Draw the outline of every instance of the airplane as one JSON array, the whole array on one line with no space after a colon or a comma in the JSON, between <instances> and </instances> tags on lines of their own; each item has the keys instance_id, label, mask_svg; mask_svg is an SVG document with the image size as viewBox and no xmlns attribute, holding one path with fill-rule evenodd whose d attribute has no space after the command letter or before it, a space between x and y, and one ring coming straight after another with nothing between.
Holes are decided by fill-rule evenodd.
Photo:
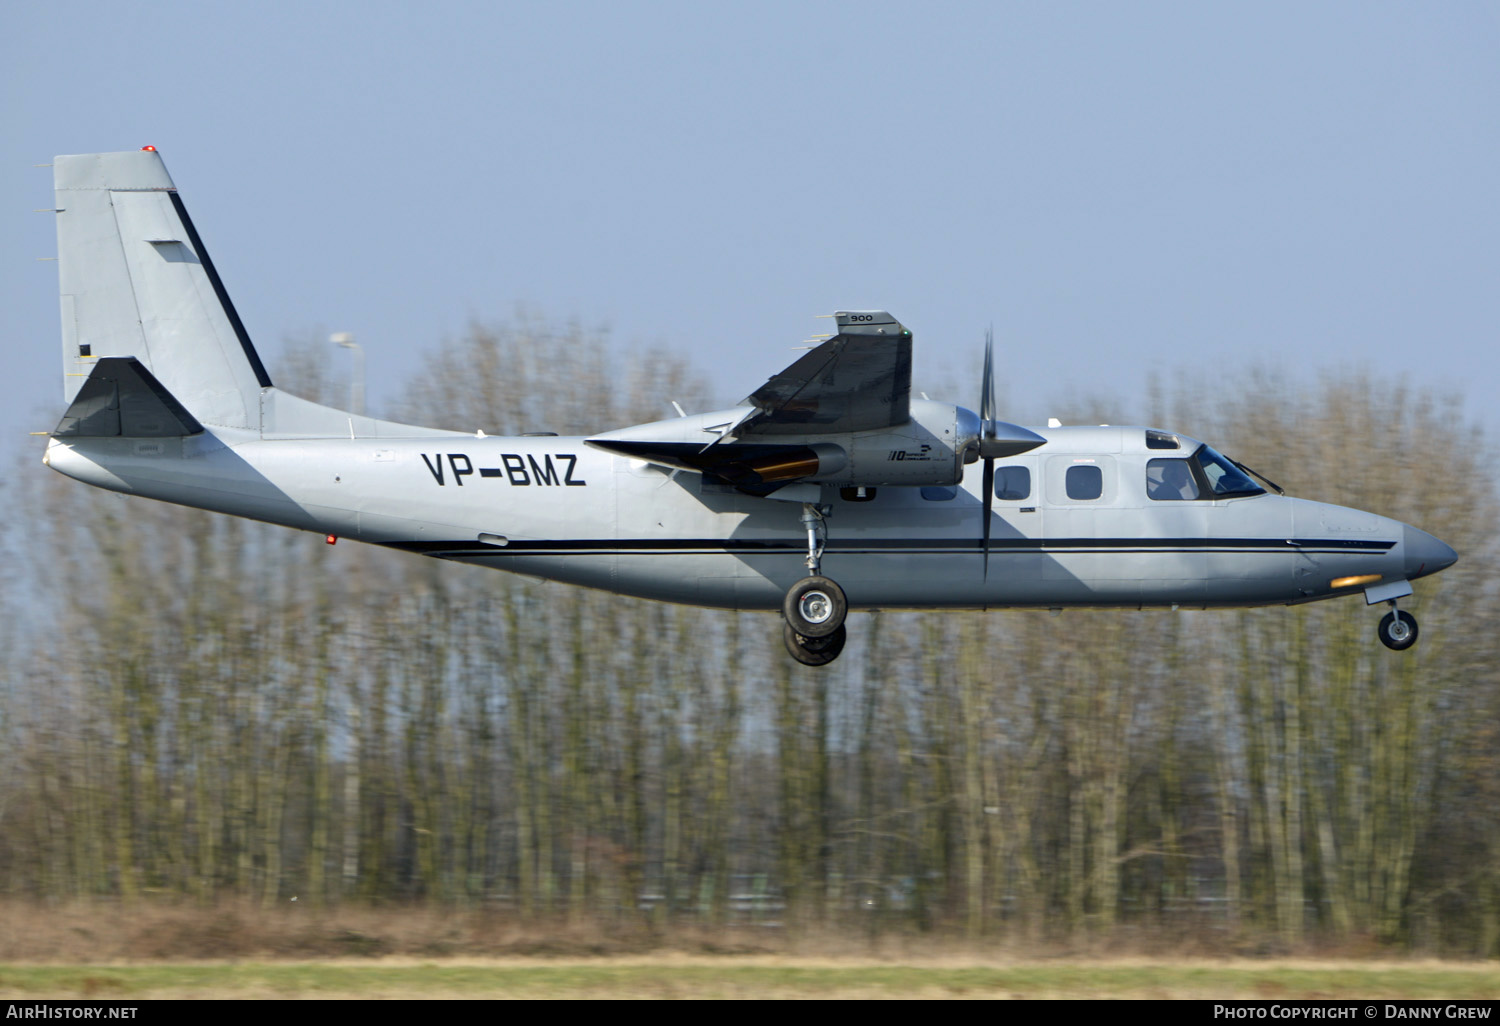
<instances>
[{"instance_id":1,"label":"airplane","mask_svg":"<svg viewBox=\"0 0 1500 1026\"><path fill-rule=\"evenodd\" d=\"M886 311L848 310L833 315L837 331L732 407L582 436L497 437L398 424L310 402L274 387L159 154L150 148L54 158L65 411L46 446L46 466L97 487L426 555L646 598L718 608L781 612L785 649L804 666L826 666L844 649L850 610L1115 607L1188 609L1296 604L1355 594L1389 607L1376 632L1388 649L1407 650L1418 638L1417 620L1398 606L1416 580L1454 564L1455 550L1418 528L1372 513L1293 497L1205 443L1177 432L1142 426L1024 427L996 419L992 339L987 341L978 411L910 395L912 332Z\"/></svg>"}]
</instances>

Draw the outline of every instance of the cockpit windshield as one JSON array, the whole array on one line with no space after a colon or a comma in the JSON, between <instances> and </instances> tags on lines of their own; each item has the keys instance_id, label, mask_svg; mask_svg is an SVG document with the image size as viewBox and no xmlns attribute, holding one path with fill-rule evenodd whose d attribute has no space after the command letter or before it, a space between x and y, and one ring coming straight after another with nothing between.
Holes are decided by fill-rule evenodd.
<instances>
[{"instance_id":1,"label":"cockpit windshield","mask_svg":"<svg viewBox=\"0 0 1500 1026\"><path fill-rule=\"evenodd\" d=\"M1258 495L1266 493L1264 489L1260 487L1231 461L1207 445L1202 445L1192 456L1210 484L1213 498L1221 498Z\"/></svg>"}]
</instances>

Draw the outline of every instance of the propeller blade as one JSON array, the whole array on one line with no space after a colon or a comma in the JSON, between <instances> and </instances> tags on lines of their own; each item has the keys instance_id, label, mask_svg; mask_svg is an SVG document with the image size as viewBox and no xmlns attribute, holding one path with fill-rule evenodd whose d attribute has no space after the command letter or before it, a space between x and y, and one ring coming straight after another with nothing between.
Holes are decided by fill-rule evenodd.
<instances>
[{"instance_id":1,"label":"propeller blade","mask_svg":"<svg viewBox=\"0 0 1500 1026\"><path fill-rule=\"evenodd\" d=\"M991 430L990 426L996 415L995 404L993 372L993 329L989 328L986 333L985 353L980 408L981 428L985 435L989 436Z\"/></svg>"},{"instance_id":2,"label":"propeller blade","mask_svg":"<svg viewBox=\"0 0 1500 1026\"><path fill-rule=\"evenodd\" d=\"M988 558L990 547L992 504L994 496L994 459L985 459L984 464L983 484L984 490L984 502L982 536L983 540L983 579L987 581Z\"/></svg>"},{"instance_id":3,"label":"propeller blade","mask_svg":"<svg viewBox=\"0 0 1500 1026\"><path fill-rule=\"evenodd\" d=\"M978 455L987 460L1015 456L1044 444L1045 438L1021 426L997 420L994 378L993 327L986 331L985 354L979 415L980 419L980 436L978 440Z\"/></svg>"},{"instance_id":4,"label":"propeller blade","mask_svg":"<svg viewBox=\"0 0 1500 1026\"><path fill-rule=\"evenodd\" d=\"M984 457L983 487L984 491L982 534L982 556L983 580L987 580L991 530L992 506L994 490L994 459L986 454L986 445L995 435L996 404L994 390L993 347L993 326L986 330L985 353L979 414L981 422L980 454Z\"/></svg>"}]
</instances>

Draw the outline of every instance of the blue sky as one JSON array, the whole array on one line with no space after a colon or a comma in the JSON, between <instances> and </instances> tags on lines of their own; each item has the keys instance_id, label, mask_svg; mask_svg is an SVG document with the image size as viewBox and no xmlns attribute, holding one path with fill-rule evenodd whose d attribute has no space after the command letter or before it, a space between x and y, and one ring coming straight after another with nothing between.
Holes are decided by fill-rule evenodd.
<instances>
[{"instance_id":1,"label":"blue sky","mask_svg":"<svg viewBox=\"0 0 1500 1026\"><path fill-rule=\"evenodd\" d=\"M798 355L791 351L834 308L887 308L915 331L918 383L962 380L954 401L976 405L983 329L995 323L1006 417L1035 422L1058 395L1116 395L1135 416L1148 370L1233 375L1258 363L1310 375L1347 366L1463 393L1494 434L1500 374L1500 8L1492 4L1274 3L759 3L98 3L57 1L8 7L0 40L5 109L0 179L7 373L0 380L0 433L18 444L61 413L55 265L34 260L55 253L49 172L31 167L59 153L159 147L255 341L271 357L286 337L353 331L367 351L372 405L395 393L429 349L471 321L508 317L520 306L609 328L622 343L660 344L689 353L723 400L735 401Z\"/></svg>"}]
</instances>

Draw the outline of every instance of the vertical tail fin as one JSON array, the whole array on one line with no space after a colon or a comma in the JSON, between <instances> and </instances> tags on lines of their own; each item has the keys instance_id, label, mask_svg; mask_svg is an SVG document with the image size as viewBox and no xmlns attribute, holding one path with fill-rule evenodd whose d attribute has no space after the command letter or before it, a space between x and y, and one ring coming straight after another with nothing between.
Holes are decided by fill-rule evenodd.
<instances>
[{"instance_id":1,"label":"vertical tail fin","mask_svg":"<svg viewBox=\"0 0 1500 1026\"><path fill-rule=\"evenodd\" d=\"M153 150L55 157L54 166L56 196L65 401L71 403L101 357L134 357L191 414L206 425L254 429L261 428L260 393L272 383L231 303L159 155Z\"/></svg>"}]
</instances>

